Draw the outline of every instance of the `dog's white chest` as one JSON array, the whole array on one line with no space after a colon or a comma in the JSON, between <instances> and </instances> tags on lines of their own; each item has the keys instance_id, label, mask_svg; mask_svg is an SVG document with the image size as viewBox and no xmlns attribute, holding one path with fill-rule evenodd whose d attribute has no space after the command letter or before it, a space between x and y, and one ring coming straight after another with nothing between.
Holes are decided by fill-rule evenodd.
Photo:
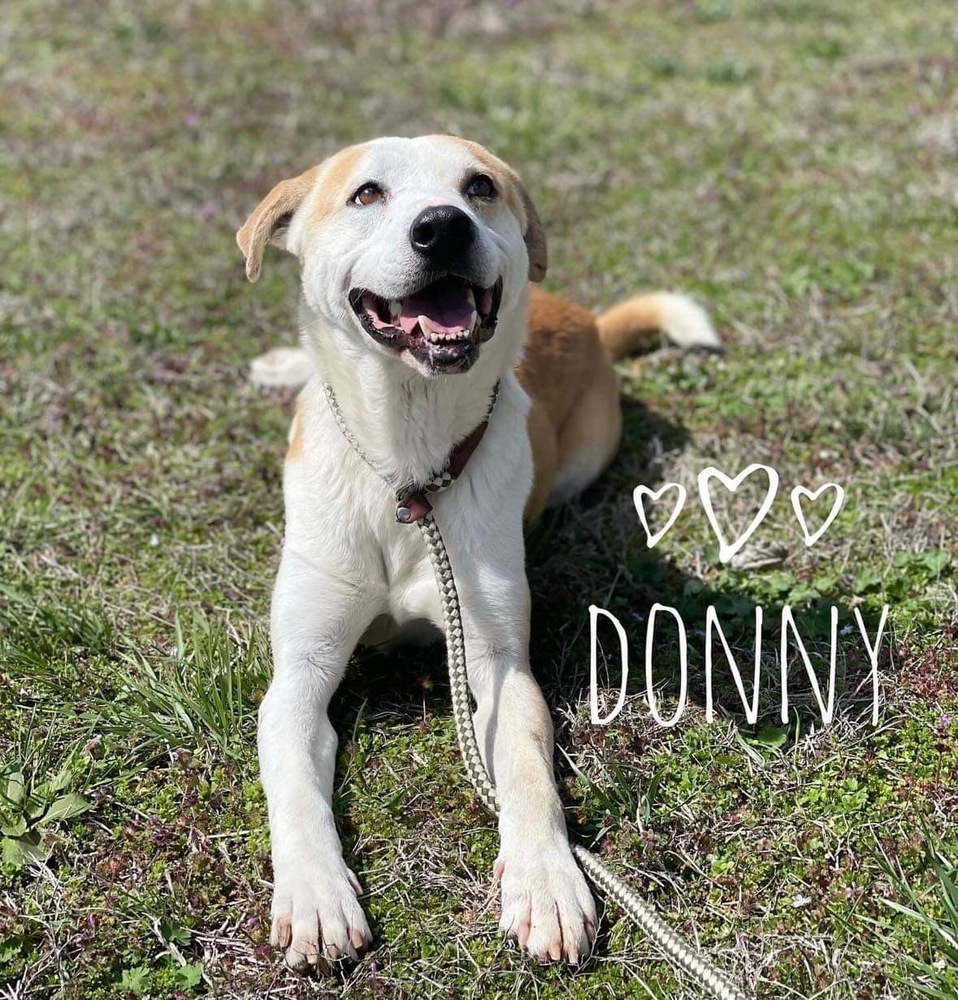
<instances>
[{"instance_id":1,"label":"dog's white chest","mask_svg":"<svg viewBox=\"0 0 958 1000\"><path fill-rule=\"evenodd\" d=\"M426 551L424 539L416 525L402 525L398 541L385 545L383 555L386 568L386 591L387 615L401 628L412 622L426 619L438 626L441 622L441 609L438 589L434 573Z\"/></svg>"},{"instance_id":2,"label":"dog's white chest","mask_svg":"<svg viewBox=\"0 0 958 1000\"><path fill-rule=\"evenodd\" d=\"M315 600L331 607L337 595L349 595L341 612L351 620L341 626L371 644L403 638L422 638L426 621L441 633L442 617L439 590L419 525L398 523L396 494L373 466L379 455L367 460L338 427L319 384L311 383L302 393L292 440L301 439L302 456L287 461L284 480L286 505L286 552L292 555L278 589L320 586ZM525 587L520 523L510 526L510 532L519 531L518 539L498 529L501 510L520 510L530 487L532 466L529 440L524 432L528 401L512 374L504 376L493 420L463 474L447 489L430 495L435 517L446 544L464 607L471 607L480 577L496 584L496 592L513 584ZM402 469L428 468L442 462L442 449L436 455L403 456ZM515 561L514 580L488 568L506 554ZM465 424L481 419L486 399L479 395L475 417L466 417ZM493 618L488 597L476 613Z\"/></svg>"}]
</instances>

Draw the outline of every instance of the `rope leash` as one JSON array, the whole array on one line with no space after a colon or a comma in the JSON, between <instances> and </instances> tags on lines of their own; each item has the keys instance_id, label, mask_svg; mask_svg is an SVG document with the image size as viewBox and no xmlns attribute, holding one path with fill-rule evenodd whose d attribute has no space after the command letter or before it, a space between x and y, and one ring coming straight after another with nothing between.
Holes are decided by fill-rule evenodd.
<instances>
[{"instance_id":1,"label":"rope leash","mask_svg":"<svg viewBox=\"0 0 958 1000\"><path fill-rule=\"evenodd\" d=\"M414 519L421 531L434 572L439 590L446 639L452 710L456 733L467 776L484 806L494 815L499 815L496 790L482 761L474 728L468 683L461 610L452 569L442 536L428 500L424 511L413 519L409 503L409 495L424 496L424 491L434 492L448 488L455 480L456 475L440 474L413 495L408 486L397 491L397 519L406 522ZM572 844L571 849L581 868L597 889L613 901L642 929L669 960L692 977L717 1000L747 1000L746 994L722 973L710 966L704 957L658 916L652 908L620 879L595 855L580 845ZM385 479L363 452L346 425L331 387L324 383L327 400L342 433L353 449L380 477ZM498 397L497 382L486 417L487 422Z\"/></svg>"},{"instance_id":2,"label":"rope leash","mask_svg":"<svg viewBox=\"0 0 958 1000\"><path fill-rule=\"evenodd\" d=\"M427 547L439 588L445 628L452 707L456 732L467 775L482 802L492 814L499 815L496 791L482 762L474 728L468 686L464 642L459 601L447 552L434 516L430 511L417 522ZM580 845L572 844L571 848L582 869L598 889L618 904L637 926L641 928L669 959L691 976L718 1000L746 1000L745 993L714 968L655 913L653 909L622 881L595 855Z\"/></svg>"}]
</instances>

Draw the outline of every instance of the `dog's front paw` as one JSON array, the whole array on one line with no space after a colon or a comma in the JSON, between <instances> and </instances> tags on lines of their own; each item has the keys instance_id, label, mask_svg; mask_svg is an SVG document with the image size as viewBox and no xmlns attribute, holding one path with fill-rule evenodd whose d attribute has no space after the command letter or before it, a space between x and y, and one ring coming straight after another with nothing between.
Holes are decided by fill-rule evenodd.
<instances>
[{"instance_id":1,"label":"dog's front paw","mask_svg":"<svg viewBox=\"0 0 958 1000\"><path fill-rule=\"evenodd\" d=\"M331 962L347 958L355 960L371 943L371 933L357 896L361 890L358 880L352 871L341 862L331 870L300 870L283 877L277 875L272 907L271 944L282 949L286 964L296 972L327 972Z\"/></svg>"},{"instance_id":2,"label":"dog's front paw","mask_svg":"<svg viewBox=\"0 0 958 1000\"><path fill-rule=\"evenodd\" d=\"M565 960L573 965L583 961L590 953L597 922L594 901L583 875L565 842L560 842L545 850L503 850L495 864L495 873L501 882L501 929L541 962Z\"/></svg>"}]
</instances>

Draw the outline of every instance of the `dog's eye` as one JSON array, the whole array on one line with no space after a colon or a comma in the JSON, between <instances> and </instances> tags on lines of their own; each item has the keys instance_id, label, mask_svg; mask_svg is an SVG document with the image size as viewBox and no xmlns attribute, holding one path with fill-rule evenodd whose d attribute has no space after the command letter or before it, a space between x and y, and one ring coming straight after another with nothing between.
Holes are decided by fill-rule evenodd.
<instances>
[{"instance_id":1,"label":"dog's eye","mask_svg":"<svg viewBox=\"0 0 958 1000\"><path fill-rule=\"evenodd\" d=\"M465 193L468 197L483 199L491 199L496 197L497 192L494 184L491 178L483 174L477 174L466 184Z\"/></svg>"},{"instance_id":2,"label":"dog's eye","mask_svg":"<svg viewBox=\"0 0 958 1000\"><path fill-rule=\"evenodd\" d=\"M363 185L355 192L350 200L353 203L360 206L367 206L377 202L382 201L385 197L385 192L378 184L370 182Z\"/></svg>"}]
</instances>

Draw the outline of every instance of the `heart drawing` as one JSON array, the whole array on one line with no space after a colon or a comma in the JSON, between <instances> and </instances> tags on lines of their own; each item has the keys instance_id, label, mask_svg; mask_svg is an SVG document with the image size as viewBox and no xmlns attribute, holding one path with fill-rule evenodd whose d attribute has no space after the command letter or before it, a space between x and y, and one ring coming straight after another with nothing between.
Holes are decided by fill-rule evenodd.
<instances>
[{"instance_id":1,"label":"heart drawing","mask_svg":"<svg viewBox=\"0 0 958 1000\"><path fill-rule=\"evenodd\" d=\"M794 487L790 495L791 503L796 517L801 527L805 540L806 548L814 545L822 536L837 516L843 506L845 494L842 486L835 483L825 483L814 491L808 489L800 485ZM826 490L834 491L835 495L830 512L816 532L810 534L807 525L801 503L802 497L814 503Z\"/></svg>"},{"instance_id":2,"label":"heart drawing","mask_svg":"<svg viewBox=\"0 0 958 1000\"><path fill-rule=\"evenodd\" d=\"M710 524L720 546L719 559L723 564L728 562L743 546L766 517L773 503L778 490L779 478L776 469L754 462L732 479L714 467L709 467L701 471L698 476L698 488L702 504ZM718 523L712 504L709 486L711 479L719 481L728 491L734 493L753 474L761 471L765 473L769 483L766 494L757 512L747 527L737 538L730 542L725 537Z\"/></svg>"},{"instance_id":3,"label":"heart drawing","mask_svg":"<svg viewBox=\"0 0 958 1000\"><path fill-rule=\"evenodd\" d=\"M637 486L633 492L633 499L638 517L646 534L648 548L653 548L664 536L672 526L683 509L687 496L685 487L677 483L667 483L658 490L654 491L643 485ZM673 509L664 526L657 532L653 533L650 528L645 507L646 496L654 503L658 502L667 491L677 491L677 498Z\"/></svg>"}]
</instances>

